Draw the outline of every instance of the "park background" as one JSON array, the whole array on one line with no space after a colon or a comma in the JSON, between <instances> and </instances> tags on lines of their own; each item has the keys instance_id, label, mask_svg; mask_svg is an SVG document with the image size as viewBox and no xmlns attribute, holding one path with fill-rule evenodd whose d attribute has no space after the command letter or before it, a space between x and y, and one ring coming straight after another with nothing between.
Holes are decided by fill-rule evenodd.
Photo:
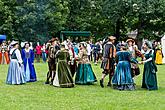
<instances>
[{"instance_id":1,"label":"park background","mask_svg":"<svg viewBox=\"0 0 165 110\"><path fill-rule=\"evenodd\" d=\"M125 39L128 35L128 33L136 31L136 36L137 40L146 39L153 39L158 40L164 35L165 29L165 0L0 0L0 34L7 35L7 39L9 40L13 39L17 39L21 41L27 41L27 40L32 42L37 41L42 43L48 41L52 37L59 37L61 31L89 31L92 33L92 37L96 41L103 38L108 35L112 35L116 36L118 40Z\"/></svg>"},{"instance_id":2,"label":"park background","mask_svg":"<svg viewBox=\"0 0 165 110\"><path fill-rule=\"evenodd\" d=\"M39 42L43 43L47 41L52 37L59 37L61 31L90 31L95 41L103 38L108 35L113 35L117 37L117 40L122 40L127 39L128 33L136 31L136 40L142 40L143 38L151 40L160 40L165 31L165 0L0 0L0 34L7 36L7 40L17 39L21 41ZM165 79L164 74L165 72L164 65L158 65L158 70L157 74L158 78L158 83L159 91L149 91L141 88L143 65L140 66L141 70L141 74L135 78L136 84L136 91L118 91L111 88L101 88L98 83L91 85L76 85L76 87L67 89L61 88L57 88L48 85L44 85L48 68L46 63L35 63L38 81L33 83L28 83L24 85L16 86L18 85L6 85L5 82L7 74L8 65L0 65L0 109L3 110L54 110L64 109L69 110L71 109L78 110L84 110L88 109L93 110L132 110L165 110ZM97 66L92 64L93 69L99 81L102 71L99 63ZM106 79L106 84L108 79Z\"/></svg>"}]
</instances>

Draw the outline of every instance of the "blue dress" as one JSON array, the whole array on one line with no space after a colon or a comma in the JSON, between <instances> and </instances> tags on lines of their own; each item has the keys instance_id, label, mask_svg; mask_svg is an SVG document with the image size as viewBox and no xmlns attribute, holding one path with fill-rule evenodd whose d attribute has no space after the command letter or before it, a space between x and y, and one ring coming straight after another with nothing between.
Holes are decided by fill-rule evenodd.
<instances>
[{"instance_id":1,"label":"blue dress","mask_svg":"<svg viewBox=\"0 0 165 110\"><path fill-rule=\"evenodd\" d=\"M9 66L8 73L6 81L7 84L13 84L17 85L26 83L24 71L24 67L22 63L21 65L22 60L21 58L21 54L19 50L17 49L12 49L13 51L11 54L10 62Z\"/></svg>"},{"instance_id":2,"label":"blue dress","mask_svg":"<svg viewBox=\"0 0 165 110\"><path fill-rule=\"evenodd\" d=\"M37 81L35 69L33 64L31 63L34 63L34 53L30 48L29 52L26 52L24 48L22 51L22 56L24 67L24 69L26 77L26 81L29 82L33 82Z\"/></svg>"},{"instance_id":3,"label":"blue dress","mask_svg":"<svg viewBox=\"0 0 165 110\"><path fill-rule=\"evenodd\" d=\"M117 52L116 59L117 65L115 73L112 79L112 82L114 89L123 90L133 90L135 89L134 84L134 82L131 75L131 66L130 62L137 63L137 61L136 60L131 58L131 54L129 52L123 51L125 52L119 51L121 52Z\"/></svg>"}]
</instances>

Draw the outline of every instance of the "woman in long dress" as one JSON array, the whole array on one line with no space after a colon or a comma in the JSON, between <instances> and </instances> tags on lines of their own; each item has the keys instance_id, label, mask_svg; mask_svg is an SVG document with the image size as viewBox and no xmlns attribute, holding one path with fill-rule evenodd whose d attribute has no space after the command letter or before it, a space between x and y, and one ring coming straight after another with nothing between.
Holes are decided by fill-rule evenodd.
<instances>
[{"instance_id":1,"label":"woman in long dress","mask_svg":"<svg viewBox=\"0 0 165 110\"><path fill-rule=\"evenodd\" d=\"M34 66L34 56L35 58L33 50L32 51L29 47L31 46L30 45L29 43L25 43L25 47L22 51L22 57L24 66L24 70L26 75L26 81L29 82L33 82L37 81L36 74Z\"/></svg>"},{"instance_id":2,"label":"woman in long dress","mask_svg":"<svg viewBox=\"0 0 165 110\"><path fill-rule=\"evenodd\" d=\"M134 82L134 81L131 75L132 74L131 71L131 62L136 63L134 64L138 63L134 58L133 60L131 54L127 51L125 50L127 50L126 46L127 48L126 44L122 44L121 47L121 51L117 52L116 57L117 66L116 69L115 73L112 79L112 82L114 89L123 90L133 90L135 89Z\"/></svg>"},{"instance_id":3,"label":"woman in long dress","mask_svg":"<svg viewBox=\"0 0 165 110\"><path fill-rule=\"evenodd\" d=\"M75 82L77 84L94 84L92 83L97 82L96 76L95 75L92 69L89 59L88 58L87 51L86 47L88 46L84 43L81 43L80 47L79 58L79 62L76 75Z\"/></svg>"},{"instance_id":4,"label":"woman in long dress","mask_svg":"<svg viewBox=\"0 0 165 110\"><path fill-rule=\"evenodd\" d=\"M159 41L156 47L156 59L155 60L156 64L160 65L163 64L163 58L162 54L163 56L162 51L162 47L160 43Z\"/></svg>"},{"instance_id":5,"label":"woman in long dress","mask_svg":"<svg viewBox=\"0 0 165 110\"><path fill-rule=\"evenodd\" d=\"M24 67L22 63L23 63L21 56L21 54L18 48L19 48L18 42L14 41L10 44L14 47L10 50L10 62L8 70L8 73L6 81L7 84L15 84L17 85L26 83L25 75L24 71Z\"/></svg>"},{"instance_id":6,"label":"woman in long dress","mask_svg":"<svg viewBox=\"0 0 165 110\"><path fill-rule=\"evenodd\" d=\"M142 88L145 88L149 90L156 90L158 89L157 82L157 74L156 76L157 69L154 59L154 51L150 48L152 47L150 43L147 41L146 41L143 46L143 48L145 52L145 58L146 60L140 63L144 63L143 79L142 82Z\"/></svg>"},{"instance_id":7,"label":"woman in long dress","mask_svg":"<svg viewBox=\"0 0 165 110\"><path fill-rule=\"evenodd\" d=\"M9 64L9 59L8 52L8 48L5 41L3 41L1 46L0 47L0 64Z\"/></svg>"},{"instance_id":8,"label":"woman in long dress","mask_svg":"<svg viewBox=\"0 0 165 110\"><path fill-rule=\"evenodd\" d=\"M55 56L56 60L57 59L56 69L56 73L53 83L54 86L56 87L69 88L74 87L74 84L72 76L69 65L68 64L69 58L70 60L69 52L65 49L65 45L62 44L61 46L61 50L57 51L56 55Z\"/></svg>"}]
</instances>

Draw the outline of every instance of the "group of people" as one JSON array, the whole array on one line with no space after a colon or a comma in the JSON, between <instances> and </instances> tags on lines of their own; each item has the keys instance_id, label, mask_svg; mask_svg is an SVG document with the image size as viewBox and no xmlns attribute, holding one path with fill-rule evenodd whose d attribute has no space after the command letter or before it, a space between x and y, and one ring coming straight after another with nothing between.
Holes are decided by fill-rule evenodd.
<instances>
[{"instance_id":1,"label":"group of people","mask_svg":"<svg viewBox=\"0 0 165 110\"><path fill-rule=\"evenodd\" d=\"M21 52L19 49L19 43L16 41L12 41L10 45L11 47L10 52L9 50L10 57L9 55L10 59L10 62L7 76L6 83L9 84L17 84L15 85L23 84L27 82L33 82L37 81L36 73L35 71L34 64L34 60L35 56L33 50L30 49L29 46L30 48L30 43L26 42L23 49L22 50Z\"/></svg>"},{"instance_id":2,"label":"group of people","mask_svg":"<svg viewBox=\"0 0 165 110\"><path fill-rule=\"evenodd\" d=\"M3 41L1 45L0 46L0 64L9 64L9 53L8 55L9 47L8 45L10 42Z\"/></svg>"},{"instance_id":3,"label":"group of people","mask_svg":"<svg viewBox=\"0 0 165 110\"><path fill-rule=\"evenodd\" d=\"M72 43L69 39L61 43L58 38L52 38L47 44L42 47L37 44L36 50L44 49L44 52L47 53L48 70L46 79L45 84L49 84L58 87L63 87L67 88L74 87L75 84L88 85L93 84L98 81L95 75L90 64L91 56L94 55L94 62L96 65L99 58L102 60L101 67L103 69L102 76L100 80L100 86L104 89L104 83L105 77L109 75L109 80L107 86L111 87L111 85L114 89L123 90L135 90L135 85L134 78L140 74L140 70L138 64L144 64L143 79L142 84L142 88L145 88L149 90L158 90L157 83L157 78L156 76L157 68L155 63L156 53L149 41L144 41L142 48L143 52L139 50L133 39L129 39L125 42L123 41L116 45L115 44L116 37L110 35L105 41L101 42L97 42L96 45L91 45L90 41L88 42ZM16 41L12 41L10 44L11 48L9 53L10 59L10 63L6 83L9 84L23 84L27 82L32 82L37 81L36 74L34 66L34 57L35 59L34 51L30 47L30 43L26 42L21 52L20 53L19 47L19 43ZM141 57L142 61L137 61L137 57Z\"/></svg>"},{"instance_id":4,"label":"group of people","mask_svg":"<svg viewBox=\"0 0 165 110\"><path fill-rule=\"evenodd\" d=\"M74 87L75 84L87 84L92 84L97 81L96 78L96 77L92 69L90 62L88 58L87 51L87 45L85 42L81 42L79 45L79 49L78 50L74 49L72 42L68 41L64 42L60 44L58 39L56 38L52 38L49 42L51 43L49 47L48 45L48 62L49 70L47 74L47 79L45 83L46 84L55 85L53 86L60 87ZM75 79L75 83L73 79L75 74L76 73ZM78 61L78 65L77 63Z\"/></svg>"},{"instance_id":5,"label":"group of people","mask_svg":"<svg viewBox=\"0 0 165 110\"><path fill-rule=\"evenodd\" d=\"M107 43L104 46L103 60L102 63L101 67L102 67L104 71L103 72L102 77L100 81L100 86L103 87L104 87L104 80L107 75L109 75L109 81L107 86L111 86L111 82L112 84L114 89L123 90L135 90L135 86L134 77L139 75L140 74L140 70L138 66L138 64L144 64L143 79L142 84L142 88L145 88L149 90L156 90L158 89L157 84L157 79L156 75L157 69L155 62L154 55L154 51L153 51L151 43L148 41L146 41L144 42L142 47L144 51L144 53L141 53L141 50L140 52L135 44L135 42L133 39L129 39L125 42L120 43L117 48L115 47L114 43L116 38L112 36L110 36ZM137 56L141 57L142 59L142 61L138 61L136 60ZM119 48L118 50L116 49ZM116 66L116 70L115 68Z\"/></svg>"}]
</instances>

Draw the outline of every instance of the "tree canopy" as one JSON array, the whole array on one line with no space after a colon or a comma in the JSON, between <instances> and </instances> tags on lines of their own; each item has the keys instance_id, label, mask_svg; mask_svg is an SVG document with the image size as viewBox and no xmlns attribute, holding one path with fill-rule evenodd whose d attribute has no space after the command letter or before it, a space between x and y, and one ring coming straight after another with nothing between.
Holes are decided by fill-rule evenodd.
<instances>
[{"instance_id":1,"label":"tree canopy","mask_svg":"<svg viewBox=\"0 0 165 110\"><path fill-rule=\"evenodd\" d=\"M118 38L121 39L127 36L127 33L131 31L137 30L138 32L137 38L141 39L142 38L154 39L158 38L164 34L165 30L165 1L163 0L6 0L0 0L0 34L4 34L8 36L8 39L15 38L22 40L38 41L43 42L47 40L53 36L58 36L60 31L91 31L92 35L97 39L103 38L107 35L114 35Z\"/></svg>"}]
</instances>

